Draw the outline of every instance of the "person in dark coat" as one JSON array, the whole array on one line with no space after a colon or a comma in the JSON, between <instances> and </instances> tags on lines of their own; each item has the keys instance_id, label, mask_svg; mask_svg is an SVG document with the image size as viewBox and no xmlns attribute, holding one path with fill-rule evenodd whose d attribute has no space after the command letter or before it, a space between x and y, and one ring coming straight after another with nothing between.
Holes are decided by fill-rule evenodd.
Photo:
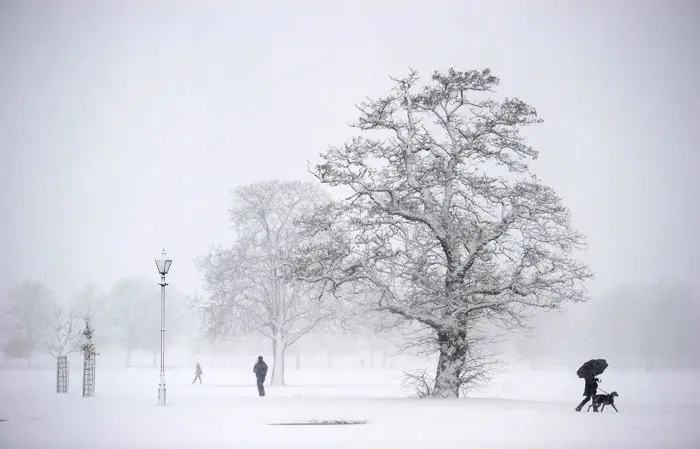
<instances>
[{"instance_id":1,"label":"person in dark coat","mask_svg":"<svg viewBox=\"0 0 700 449\"><path fill-rule=\"evenodd\" d=\"M268 365L263 361L263 357L259 356L256 364L254 365L253 370L256 376L258 392L260 397L265 396L264 384L268 369Z\"/></svg>"},{"instance_id":2,"label":"person in dark coat","mask_svg":"<svg viewBox=\"0 0 700 449\"><path fill-rule=\"evenodd\" d=\"M199 380L200 384L202 384L202 381L201 376L203 373L199 362L196 363L196 368L195 377L192 382L193 385L197 380Z\"/></svg>"},{"instance_id":3,"label":"person in dark coat","mask_svg":"<svg viewBox=\"0 0 700 449\"><path fill-rule=\"evenodd\" d=\"M598 384L600 383L600 379L596 377L586 377L585 380L585 385L583 395L585 397L580 404L576 407L575 411L581 411L584 405L586 405L593 397L597 392ZM597 405L593 404L594 412L598 411Z\"/></svg>"}]
</instances>

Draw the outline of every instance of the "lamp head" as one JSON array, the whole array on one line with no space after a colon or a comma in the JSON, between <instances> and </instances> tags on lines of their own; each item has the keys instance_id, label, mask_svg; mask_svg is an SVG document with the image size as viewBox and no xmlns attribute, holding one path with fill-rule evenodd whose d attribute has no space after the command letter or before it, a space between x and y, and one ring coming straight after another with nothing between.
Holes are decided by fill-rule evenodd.
<instances>
[{"instance_id":1,"label":"lamp head","mask_svg":"<svg viewBox=\"0 0 700 449\"><path fill-rule=\"evenodd\" d=\"M164 248L161 255L160 259L154 259L159 273L163 276L167 275L168 272L172 264L172 260L167 255Z\"/></svg>"}]
</instances>

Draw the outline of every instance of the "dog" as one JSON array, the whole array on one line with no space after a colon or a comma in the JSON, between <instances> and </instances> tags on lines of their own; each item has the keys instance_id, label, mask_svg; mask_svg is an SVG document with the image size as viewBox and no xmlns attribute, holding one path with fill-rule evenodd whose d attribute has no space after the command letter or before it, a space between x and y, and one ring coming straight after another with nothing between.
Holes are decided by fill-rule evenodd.
<instances>
[{"instance_id":1,"label":"dog","mask_svg":"<svg viewBox=\"0 0 700 449\"><path fill-rule=\"evenodd\" d=\"M591 405L589 405L588 410L593 406L594 410L599 409L598 411L602 412L607 404L608 405L611 406L615 411L619 413L619 412L614 403L616 397L620 396L615 390L609 394L598 394L594 395Z\"/></svg>"}]
</instances>

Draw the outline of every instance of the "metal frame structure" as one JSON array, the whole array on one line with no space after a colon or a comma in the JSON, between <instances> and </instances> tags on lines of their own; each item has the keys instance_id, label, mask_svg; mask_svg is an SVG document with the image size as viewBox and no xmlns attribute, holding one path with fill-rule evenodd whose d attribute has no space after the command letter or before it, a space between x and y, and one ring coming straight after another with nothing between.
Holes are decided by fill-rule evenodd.
<instances>
[{"instance_id":1,"label":"metal frame structure","mask_svg":"<svg viewBox=\"0 0 700 449\"><path fill-rule=\"evenodd\" d=\"M66 355L57 357L57 376L56 393L61 394L68 393L69 385L69 377L68 358Z\"/></svg>"},{"instance_id":2,"label":"metal frame structure","mask_svg":"<svg viewBox=\"0 0 700 449\"><path fill-rule=\"evenodd\" d=\"M96 353L88 353L84 353L83 374L83 382L82 397L91 397L95 395L95 383Z\"/></svg>"}]
</instances>

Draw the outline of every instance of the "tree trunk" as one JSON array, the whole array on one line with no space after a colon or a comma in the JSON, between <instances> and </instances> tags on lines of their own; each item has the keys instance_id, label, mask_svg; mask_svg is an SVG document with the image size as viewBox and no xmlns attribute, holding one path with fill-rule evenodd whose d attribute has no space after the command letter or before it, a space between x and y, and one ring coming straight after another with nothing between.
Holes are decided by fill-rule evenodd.
<instances>
[{"instance_id":1,"label":"tree trunk","mask_svg":"<svg viewBox=\"0 0 700 449\"><path fill-rule=\"evenodd\" d=\"M439 348L439 357L433 392L433 396L443 398L458 398L459 394L468 346L466 339L466 332L462 330L439 330L437 333Z\"/></svg>"},{"instance_id":2,"label":"tree trunk","mask_svg":"<svg viewBox=\"0 0 700 449\"><path fill-rule=\"evenodd\" d=\"M35 342L33 334L31 331L28 331L28 337L29 345L30 349L27 358L27 368L31 368L32 366L33 351L35 347Z\"/></svg>"},{"instance_id":3,"label":"tree trunk","mask_svg":"<svg viewBox=\"0 0 700 449\"><path fill-rule=\"evenodd\" d=\"M271 385L275 385L280 386L285 384L284 376L285 372L284 362L285 356L286 346L281 335L275 333L273 340L273 366L271 380Z\"/></svg>"},{"instance_id":4,"label":"tree trunk","mask_svg":"<svg viewBox=\"0 0 700 449\"><path fill-rule=\"evenodd\" d=\"M125 365L127 368L131 366L131 364L132 350L128 349L127 348L127 353L125 361Z\"/></svg>"}]
</instances>

